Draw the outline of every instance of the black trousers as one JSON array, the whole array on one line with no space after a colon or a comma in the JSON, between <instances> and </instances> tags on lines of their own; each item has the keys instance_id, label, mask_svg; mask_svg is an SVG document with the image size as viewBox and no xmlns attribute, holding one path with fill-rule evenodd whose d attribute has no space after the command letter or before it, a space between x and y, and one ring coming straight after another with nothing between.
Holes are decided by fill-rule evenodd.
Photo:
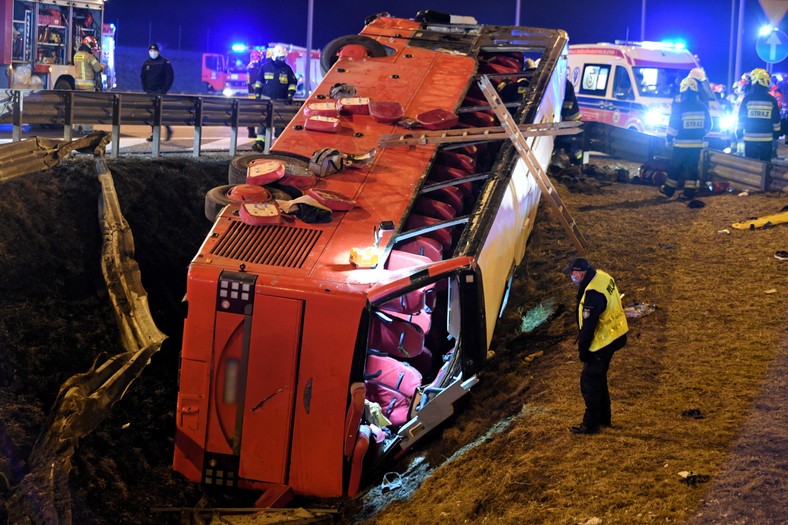
<instances>
[{"instance_id":1,"label":"black trousers","mask_svg":"<svg viewBox=\"0 0 788 525\"><path fill-rule=\"evenodd\" d=\"M607 374L614 351L604 348L593 353L589 361L584 363L580 379L581 392L585 402L586 408L582 422L591 429L596 429L603 425L611 425L611 404L608 387Z\"/></svg>"},{"instance_id":2,"label":"black trousers","mask_svg":"<svg viewBox=\"0 0 788 525\"><path fill-rule=\"evenodd\" d=\"M772 159L773 149L773 145L771 141L767 142L755 141L748 141L744 140L745 148L745 157L752 158L768 162Z\"/></svg>"},{"instance_id":3,"label":"black trousers","mask_svg":"<svg viewBox=\"0 0 788 525\"><path fill-rule=\"evenodd\" d=\"M665 184L666 188L671 188L667 191L671 196L678 187L683 187L686 196L692 198L696 190L699 186L699 161L702 150L701 148L681 148L674 146L670 163L669 177Z\"/></svg>"}]
</instances>

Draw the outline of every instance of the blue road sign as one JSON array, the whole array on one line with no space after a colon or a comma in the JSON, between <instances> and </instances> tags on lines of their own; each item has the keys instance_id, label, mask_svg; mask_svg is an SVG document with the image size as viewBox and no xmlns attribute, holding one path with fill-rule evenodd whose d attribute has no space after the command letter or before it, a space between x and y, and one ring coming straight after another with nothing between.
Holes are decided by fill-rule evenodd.
<instances>
[{"instance_id":1,"label":"blue road sign","mask_svg":"<svg viewBox=\"0 0 788 525\"><path fill-rule=\"evenodd\" d=\"M780 30L776 29L763 36L759 36L756 42L756 51L759 57L766 62L772 64L782 62L788 55L788 35Z\"/></svg>"}]
</instances>

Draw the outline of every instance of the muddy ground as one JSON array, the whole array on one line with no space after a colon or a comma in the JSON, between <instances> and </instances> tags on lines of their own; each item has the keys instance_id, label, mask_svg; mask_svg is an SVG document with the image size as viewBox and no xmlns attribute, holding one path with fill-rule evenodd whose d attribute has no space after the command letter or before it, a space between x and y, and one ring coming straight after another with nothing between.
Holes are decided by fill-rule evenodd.
<instances>
[{"instance_id":1,"label":"muddy ground","mask_svg":"<svg viewBox=\"0 0 788 525\"><path fill-rule=\"evenodd\" d=\"M355 501L296 501L297 505L338 507L340 522L413 523L785 523L787 441L785 399L788 262L777 261L774 252L788 249L788 224L760 231L734 231L731 222L778 211L788 202L785 194L738 195L739 191L701 197L706 207L690 209L684 201L662 199L653 186L563 176L555 179L559 191L591 245L590 260L616 277L626 300L656 305L653 314L631 321L630 344L615 357L610 376L615 427L595 436L572 436L566 431L582 414L573 326L574 288L560 271L575 254L555 215L542 209L479 386L460 404L457 417L391 470L403 474L403 487L382 493L377 484ZM98 188L89 158L79 158L46 172L21 178L0 186L0 421L0 486L4 501L25 472L27 456L42 431L60 383L122 349L99 268ZM137 257L155 321L169 338L143 374L94 433L81 441L74 457L71 484L74 524L177 523L177 515L152 512L152 508L196 505L202 492L171 471L178 358L186 268L210 227L203 215L203 192L226 181L228 160L178 158L150 160L128 158L109 163L124 213L134 233ZM691 485L678 475L682 470L704 475ZM218 506L246 504L214 496ZM700 411L701 419L681 416L688 409ZM5 521L7 509L0 505L0 520Z\"/></svg>"}]
</instances>

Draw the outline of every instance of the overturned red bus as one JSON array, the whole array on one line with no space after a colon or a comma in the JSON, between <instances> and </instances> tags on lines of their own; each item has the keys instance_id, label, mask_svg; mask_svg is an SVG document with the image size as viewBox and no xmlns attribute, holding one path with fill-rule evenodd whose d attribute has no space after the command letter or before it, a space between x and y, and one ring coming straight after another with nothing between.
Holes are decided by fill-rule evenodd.
<instances>
[{"instance_id":1,"label":"overturned red bus","mask_svg":"<svg viewBox=\"0 0 788 525\"><path fill-rule=\"evenodd\" d=\"M472 130L497 123L476 81L484 74L500 84L524 79L508 107L518 124L558 122L566 73L566 34L561 30L441 23L380 16L369 21L361 34L334 40L324 52L327 75L277 140L270 154L234 158L231 174L259 159L270 159L260 181L284 177L265 187L276 197L291 192L252 222L250 203L231 204L221 209L211 231L189 267L186 299L188 307L181 356L174 469L193 481L208 485L260 490L259 506L283 505L293 494L326 497L358 494L364 472L406 450L453 413L453 403L476 383L515 268L522 260L542 192L509 141L483 142ZM415 145L379 145L382 135L407 132L402 126L418 122L428 128L470 128L467 142ZM326 161L321 177L307 177L309 162L326 150L347 161L367 153L368 160L343 168ZM547 135L527 139L542 168L548 164L554 137ZM296 210L319 212L280 219L275 208L294 204ZM522 72L525 57L540 58L538 69Z\"/></svg>"}]
</instances>

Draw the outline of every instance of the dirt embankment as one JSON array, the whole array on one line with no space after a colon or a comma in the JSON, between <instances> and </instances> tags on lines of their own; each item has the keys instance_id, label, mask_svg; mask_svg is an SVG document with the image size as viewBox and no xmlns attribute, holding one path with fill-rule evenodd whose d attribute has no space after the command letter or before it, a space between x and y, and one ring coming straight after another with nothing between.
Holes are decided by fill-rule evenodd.
<instances>
[{"instance_id":1,"label":"dirt embankment","mask_svg":"<svg viewBox=\"0 0 788 525\"><path fill-rule=\"evenodd\" d=\"M340 502L345 522L371 519L378 523L587 523L594 517L605 523L687 522L710 523L779 523L786 499L784 403L760 401L760 389L771 384L770 371L786 350L786 263L773 258L774 251L788 249L784 226L758 231L731 230L735 220L775 212L787 203L784 195L764 194L738 197L736 193L703 197L706 207L693 210L678 200L666 201L652 187L610 182L561 180L558 189L591 246L590 260L616 277L627 303L635 301L657 305L655 313L631 322L629 345L614 357L610 377L615 427L595 436L570 436L567 427L578 422L582 412L574 336L574 289L560 269L574 256L572 245L549 209L542 209L498 331L486 371L454 419L398 467L430 474L413 482L413 491L374 492L354 502ZM78 159L46 172L0 185L0 290L0 468L3 491L17 482L62 381L121 349L101 278L97 199L99 190L88 159ZM177 523L177 517L151 513L150 508L195 505L200 491L170 470L185 270L210 227L203 215L204 190L226 181L227 161L179 159L148 161L128 159L110 163L123 211L134 233L138 259L156 323L170 337L106 422L77 449L71 481L75 524ZM676 473L687 470L710 476L710 482L688 487ZM702 419L682 417L687 409L699 410ZM376 498L394 502L381 512ZM770 417L758 421L758 407ZM787 390L771 388L779 399Z\"/></svg>"}]
</instances>

